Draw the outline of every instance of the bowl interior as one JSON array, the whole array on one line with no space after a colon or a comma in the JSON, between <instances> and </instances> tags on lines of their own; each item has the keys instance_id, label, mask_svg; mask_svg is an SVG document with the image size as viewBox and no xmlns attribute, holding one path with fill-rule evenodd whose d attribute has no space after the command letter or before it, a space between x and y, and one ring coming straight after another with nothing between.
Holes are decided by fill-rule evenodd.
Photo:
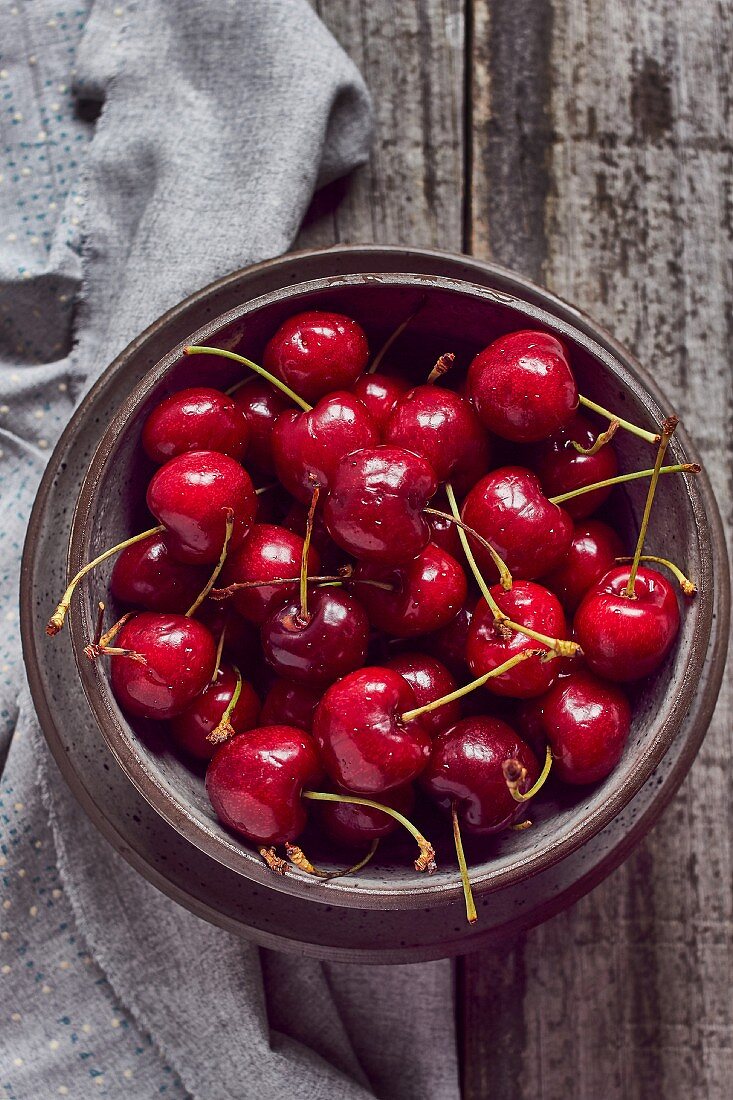
<instances>
[{"instance_id":1,"label":"bowl interior","mask_svg":"<svg viewBox=\"0 0 733 1100\"><path fill-rule=\"evenodd\" d=\"M342 311L362 323L375 350L418 305L419 311L383 364L417 382L424 380L439 354L452 350L457 355L451 383L460 386L471 356L500 334L527 326L554 332L566 342L581 392L629 419L652 429L666 413L625 368L584 334L535 307L507 295L443 278L407 274L344 276L292 286L250 302L205 326L187 340L230 348L259 361L267 339L285 318L307 307ZM679 561L700 583L700 596L686 606L677 647L661 671L633 689L633 729L621 764L602 784L575 790L550 782L532 808L533 828L478 842L465 838L477 893L549 865L605 825L644 783L669 746L689 703L707 641L709 558L700 498L691 479L675 475L660 479L646 550ZM153 723L129 723L112 697L104 661L91 664L80 654L91 633L97 599L107 594L112 562L96 571L69 620L82 683L106 739L133 782L152 805L190 840L248 878L269 881L275 888L301 893L312 888L297 875L266 879L258 856L217 822L204 791L203 774L172 751L163 728ZM139 443L145 416L162 397L194 383L226 387L243 376L237 365L217 357L183 357L180 345L151 370L110 424L85 479L73 523L70 556L71 569L152 522L145 506L145 488L153 470ZM428 880L412 871L410 842L399 837L383 845L376 859L357 875L331 884L334 904L419 905L426 896L453 896L458 889L450 830L422 805L416 814L439 850L439 871ZM606 511L631 552L644 502L647 483L639 482L615 491ZM623 471L652 465L654 449L628 433L618 432L615 441ZM306 836L310 857L326 866L349 862L348 854L324 848L316 836ZM686 461L682 442L674 439L668 461ZM506 455L507 460L522 461L522 449Z\"/></svg>"}]
</instances>

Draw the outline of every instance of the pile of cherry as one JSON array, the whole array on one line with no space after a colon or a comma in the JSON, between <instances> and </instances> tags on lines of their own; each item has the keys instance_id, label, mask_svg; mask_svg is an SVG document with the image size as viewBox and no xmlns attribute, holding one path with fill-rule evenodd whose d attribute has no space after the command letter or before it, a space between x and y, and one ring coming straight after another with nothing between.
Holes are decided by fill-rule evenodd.
<instances>
[{"instance_id":1,"label":"pile of cherry","mask_svg":"<svg viewBox=\"0 0 733 1100\"><path fill-rule=\"evenodd\" d=\"M61 630L76 584L96 565L117 553L110 586L115 600L130 611L105 632L103 603L87 655L109 657L112 688L124 713L167 724L171 742L190 758L208 762L205 787L222 824L255 844L270 867L282 873L288 865L276 846L302 871L329 879L296 843L309 818L328 839L357 850L363 867L382 838L402 824L418 842L417 870L435 870L435 849L410 819L416 795L433 801L451 823L470 921L476 919L460 831L481 835L530 825L525 812L550 772L564 784L592 784L610 774L624 752L632 712L622 684L654 673L670 652L681 624L677 594L667 568L688 596L696 590L675 564L642 553L658 477L697 468L662 463L676 419L650 433L579 395L564 346L540 330L503 334L474 358L466 373L445 353L418 386L378 366L392 340L371 363L366 333L354 320L336 313L309 311L286 320L267 344L262 366L225 349L188 346L185 354L231 358L246 367L245 378L227 393L201 385L161 400L144 423L141 446L158 467L147 488L147 506L158 524L105 552L76 574L48 626L49 635ZM613 526L591 517L618 483L642 477L650 483L636 551L629 558ZM652 447L650 469L620 475L612 438L618 429L633 432ZM495 456L510 447L515 465L501 465Z\"/></svg>"}]
</instances>

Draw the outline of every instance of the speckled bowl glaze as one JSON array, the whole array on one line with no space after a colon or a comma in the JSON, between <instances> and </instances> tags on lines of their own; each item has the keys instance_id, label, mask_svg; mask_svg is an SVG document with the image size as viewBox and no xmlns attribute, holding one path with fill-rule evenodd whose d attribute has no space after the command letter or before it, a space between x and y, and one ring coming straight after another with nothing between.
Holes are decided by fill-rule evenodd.
<instances>
[{"instance_id":1,"label":"speckled bowl glaze","mask_svg":"<svg viewBox=\"0 0 733 1100\"><path fill-rule=\"evenodd\" d=\"M23 630L31 687L49 743L73 788L95 820L123 853L163 889L204 916L262 942L326 957L392 961L452 954L541 919L603 877L645 831L688 769L708 723L722 674L729 602L726 557L717 510L706 478L670 477L661 480L647 549L682 562L698 582L699 596L686 605L679 642L664 670L636 690L634 726L623 760L606 782L574 792L553 784L533 808L534 828L469 847L480 921L472 930L466 924L449 831L429 821L431 838L438 842L440 870L428 879L411 871L410 848L395 842L358 875L322 886L299 874L273 877L255 854L218 824L206 798L201 774L190 771L151 723L131 727L112 697L104 663L89 664L81 651L92 630L95 601L108 585L104 569L81 593L70 616L68 634L48 643L40 631L62 585L64 566L71 572L105 547L147 524L143 492L151 470L138 444L144 418L160 397L197 381L226 386L241 375L228 361L182 357L185 342L216 344L258 358L266 340L285 317L304 308L334 308L355 317L364 325L375 348L418 303L424 303L403 344L411 357L404 369L420 378L440 351L454 350L464 365L473 353L503 331L540 326L566 341L582 393L650 428L672 410L633 359L580 313L516 276L463 257L398 249L356 248L295 255L235 275L201 292L161 319L115 362L81 406L51 461L32 520L24 563ZM638 483L618 493L616 518L632 541L646 489ZM623 470L650 465L650 448L634 437L619 432L617 443ZM671 443L671 462L696 461L694 449L683 432ZM70 534L68 562L63 562L63 536Z\"/></svg>"}]
</instances>

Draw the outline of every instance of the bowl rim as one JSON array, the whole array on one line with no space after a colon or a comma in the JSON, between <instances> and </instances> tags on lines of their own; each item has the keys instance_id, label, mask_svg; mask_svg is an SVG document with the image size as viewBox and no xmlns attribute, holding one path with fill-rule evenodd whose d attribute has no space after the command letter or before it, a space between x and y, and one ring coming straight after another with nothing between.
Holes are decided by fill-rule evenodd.
<instances>
[{"instance_id":1,"label":"bowl rim","mask_svg":"<svg viewBox=\"0 0 733 1100\"><path fill-rule=\"evenodd\" d=\"M150 390L179 358L184 343L206 340L226 324L274 302L296 298L315 291L375 282L401 286L430 286L508 306L557 333L572 339L605 365L655 422L663 415L664 398L634 359L624 350L624 364L576 324L549 313L526 298L478 285L467 279L389 271L313 278L257 296L210 320L160 359L134 388L108 426L90 462L74 509L67 565L72 573L84 558L90 530L90 511L98 481L114 448L118 432ZM664 721L643 754L634 773L550 847L547 842L507 864L477 873L472 880L477 893L490 893L552 866L603 829L636 794L668 749L689 706L709 636L716 593L710 531L705 519L704 485L683 477L695 520L700 562L700 594L697 601L697 643ZM211 857L246 877L287 893L308 891L311 884L289 876L287 882L275 880L259 861L236 841L226 841L205 827L144 767L121 728L105 675L80 657L88 624L83 615L71 615L69 623L76 663L90 705L108 747L132 783L155 811L186 838ZM413 888L342 884L330 893L333 904L351 907L398 905L412 908L460 894L460 884L423 880ZM674 443L676 461L696 456L684 432ZM549 293L510 272L511 279L542 300L556 301ZM213 284L193 297L202 301L218 284ZM131 355L144 334L122 354ZM573 306L567 308L581 321L584 316ZM600 327L589 321L591 328L601 332Z\"/></svg>"}]
</instances>

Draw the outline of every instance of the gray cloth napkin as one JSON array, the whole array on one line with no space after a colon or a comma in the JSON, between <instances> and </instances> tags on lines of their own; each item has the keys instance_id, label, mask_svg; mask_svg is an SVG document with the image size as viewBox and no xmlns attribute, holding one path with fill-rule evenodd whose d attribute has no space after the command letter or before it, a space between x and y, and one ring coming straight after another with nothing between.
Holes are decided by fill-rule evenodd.
<instances>
[{"instance_id":1,"label":"gray cloth napkin","mask_svg":"<svg viewBox=\"0 0 733 1100\"><path fill-rule=\"evenodd\" d=\"M98 836L70 796L47 754L24 683L17 634L18 565L25 525L44 460L82 392L129 340L177 300L225 272L283 251L290 245L314 188L366 159L370 127L369 101L358 73L303 0L146 0L140 3L79 0L0 0L0 460L3 523L0 532L0 715L4 751L9 747L0 793L0 1092L10 1100L44 1100L48 1097L302 1098L361 1097L453 1099L458 1092L449 964L376 968L322 964L259 951L190 915L143 882ZM103 104L99 119L88 103Z\"/></svg>"}]
</instances>

